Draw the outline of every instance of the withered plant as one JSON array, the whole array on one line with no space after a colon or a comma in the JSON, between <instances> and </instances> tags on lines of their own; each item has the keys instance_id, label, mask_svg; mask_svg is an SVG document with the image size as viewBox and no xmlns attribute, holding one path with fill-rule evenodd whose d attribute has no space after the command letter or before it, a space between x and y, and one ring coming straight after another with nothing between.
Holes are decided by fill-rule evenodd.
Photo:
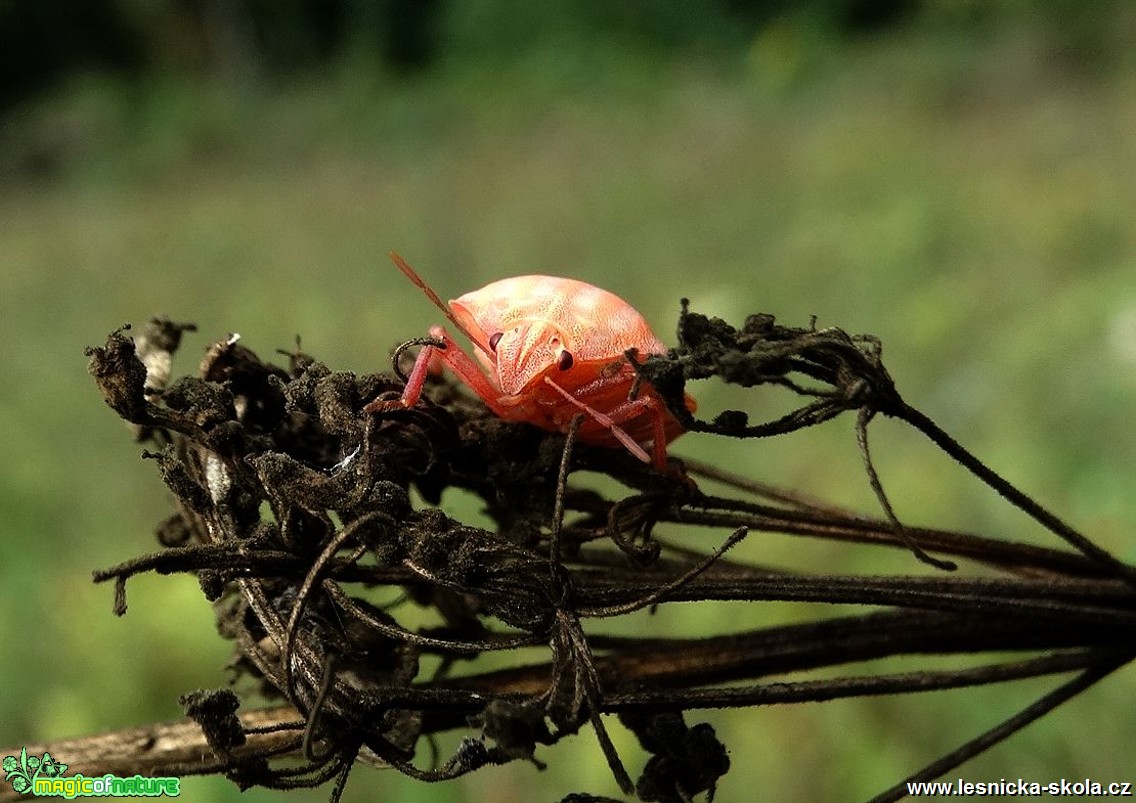
<instances>
[{"instance_id":1,"label":"withered plant","mask_svg":"<svg viewBox=\"0 0 1136 803\"><path fill-rule=\"evenodd\" d=\"M556 741L590 728L624 794L648 801L688 801L712 791L732 761L710 725L696 722L699 711L966 687L1042 675L1072 675L1026 709L879 794L877 801L902 798L906 781L933 779L1000 741L1132 659L1136 651L1136 569L1120 562L1003 480L901 398L882 363L878 341L832 329L783 327L766 315L750 316L740 329L688 311L684 302L677 349L664 356L627 355L689 430L737 438L778 435L850 412L881 518L865 517L700 463L676 461L662 474L620 449L584 446L565 436L499 420L452 383L434 378L425 404L368 415L363 406L402 391L397 350L393 373L361 376L332 370L296 348L281 367L263 361L233 337L211 345L196 376L171 379L171 358L188 326L155 319L136 338L113 332L104 347L89 350L91 370L108 405L132 426L174 497L177 511L157 528L161 549L95 573L96 582L115 581L115 613L126 613L126 581L141 572L193 572L216 612L220 634L234 643L236 674L278 706L242 711L233 691L195 692L182 698L190 721L41 746L85 773L225 774L240 785L291 788L330 783L334 801L357 761L387 765L422 781L442 781L507 761L554 762ZM879 414L903 419L1066 543L1047 548L943 529L903 525L894 515L868 454L868 423ZM612 620L644 608L699 601L832 603L816 621L679 637L609 635L588 620ZM937 570L895 575L789 572L741 561L728 549L758 531L905 549ZM688 381L713 378L747 387L779 385L803 397L802 407L775 421L751 425L744 413L729 411L709 422L696 420L681 402ZM649 756L634 782L608 736L605 715L617 715ZM491 528L457 521L436 507L447 488L460 488L482 500ZM573 486L572 473L583 470L612 477L624 491L610 495ZM924 668L908 672L866 671L873 661L901 655L923 656ZM430 738L446 730L465 734L455 753L439 759ZM405 613L433 609L434 625L410 625ZM808 670L854 664L855 672L808 676ZM986 657L982 663L951 664L950 654ZM411 505L412 487L427 504ZM498 653L492 670L479 659Z\"/></svg>"}]
</instances>

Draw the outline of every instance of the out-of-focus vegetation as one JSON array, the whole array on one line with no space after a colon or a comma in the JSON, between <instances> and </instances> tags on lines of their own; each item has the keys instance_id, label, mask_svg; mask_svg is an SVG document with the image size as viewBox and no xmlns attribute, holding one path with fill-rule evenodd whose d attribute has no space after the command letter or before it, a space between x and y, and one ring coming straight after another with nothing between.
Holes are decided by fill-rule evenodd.
<instances>
[{"instance_id":1,"label":"out-of-focus vegetation","mask_svg":"<svg viewBox=\"0 0 1136 803\"><path fill-rule=\"evenodd\" d=\"M89 570L156 547L149 530L166 511L161 485L86 377L81 349L123 322L162 313L199 323L178 364L190 372L204 343L235 329L261 354L303 338L305 348L339 369L382 370L390 345L422 332L438 316L382 256L396 247L447 297L518 272L565 272L612 289L634 303L668 340L682 295L698 310L735 320L755 311L880 335L899 389L1003 473L1115 552L1136 561L1136 433L1136 7L1124 2L865 0L662 2L439 0L427 3L12 1L0 4L0 325L5 357L0 385L0 744L60 737L178 716L179 693L225 683L228 652L196 587L182 578L144 578L132 584L126 619L111 617L111 589L90 585ZM1025 704L1049 686L1046 682L921 697L706 715L732 749L733 766L718 799L862 799ZM968 781L1004 778L1133 780L1131 668L960 771ZM872 430L878 467L903 519L1050 542L912 434L883 421ZM847 421L771 442L719 443L688 435L674 450L875 512ZM571 789L615 793L591 735L549 750L550 771L516 765L425 790L392 774L359 769L349 799L553 800ZM833 571L924 570L907 555L836 549L763 536L743 545L772 564L824 566ZM636 626L688 633L810 616L806 605L720 610L685 608L638 620ZM756 416L781 409L773 391L736 395L695 387L706 412L742 403ZM187 782L192 800L236 799L228 781ZM612 726L633 763L631 738ZM278 799L254 790L241 800Z\"/></svg>"}]
</instances>

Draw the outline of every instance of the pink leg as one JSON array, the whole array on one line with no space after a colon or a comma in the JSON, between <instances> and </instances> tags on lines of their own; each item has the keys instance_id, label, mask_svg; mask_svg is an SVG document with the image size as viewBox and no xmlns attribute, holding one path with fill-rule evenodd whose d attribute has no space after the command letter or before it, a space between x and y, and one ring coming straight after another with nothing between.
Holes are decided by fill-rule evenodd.
<instances>
[{"instance_id":1,"label":"pink leg","mask_svg":"<svg viewBox=\"0 0 1136 803\"><path fill-rule=\"evenodd\" d=\"M613 418L578 400L546 376L544 381L580 411L611 431L612 435L633 455L644 462L652 463L652 458L626 431L621 428ZM617 406L612 413L619 411L622 415L621 420L625 420L634 414L634 408L645 407L646 397ZM665 468L666 460L664 443L661 458L657 446L655 452L655 464L657 468Z\"/></svg>"},{"instance_id":2,"label":"pink leg","mask_svg":"<svg viewBox=\"0 0 1136 803\"><path fill-rule=\"evenodd\" d=\"M501 394L491 383L474 360L465 354L442 327L435 326L430 329L431 336L443 341L445 347L424 346L418 354L401 397L398 401L375 401L364 407L364 412L371 413L395 406L407 408L413 407L420 400L427 373L440 362L446 366L497 414L501 415L501 408L497 400Z\"/></svg>"},{"instance_id":3,"label":"pink leg","mask_svg":"<svg viewBox=\"0 0 1136 803\"><path fill-rule=\"evenodd\" d=\"M667 464L665 421L662 405L657 398L645 395L633 400L622 403L613 408L609 413L610 418L617 423L626 421L642 413L650 414L653 432L653 459L654 467L661 472L665 472Z\"/></svg>"},{"instance_id":4,"label":"pink leg","mask_svg":"<svg viewBox=\"0 0 1136 803\"><path fill-rule=\"evenodd\" d=\"M648 397L649 403L648 408L650 412L654 432L653 439L654 462L657 470L665 471L667 464L665 421L661 403L653 397Z\"/></svg>"}]
</instances>

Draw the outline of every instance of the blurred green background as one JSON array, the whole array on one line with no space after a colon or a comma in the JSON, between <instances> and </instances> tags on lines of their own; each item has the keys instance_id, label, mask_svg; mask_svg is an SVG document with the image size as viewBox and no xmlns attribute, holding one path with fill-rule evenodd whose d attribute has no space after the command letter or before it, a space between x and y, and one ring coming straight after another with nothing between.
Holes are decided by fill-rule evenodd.
<instances>
[{"instance_id":1,"label":"blurred green background","mask_svg":"<svg viewBox=\"0 0 1136 803\"><path fill-rule=\"evenodd\" d=\"M340 370L384 370L391 345L422 332L440 317L385 259L396 248L447 298L520 272L567 273L628 298L671 343L680 298L735 323L754 311L879 335L899 390L1000 471L1114 552L1136 561L1136 433L1136 7L1132 3L952 0L630 0L363 2L172 0L11 0L0 4L0 421L0 746L179 718L178 694L226 684L229 653L192 578L146 576L131 583L127 617L111 616L112 588L90 584L90 571L155 548L151 527L170 510L161 482L88 379L82 350L122 323L161 314L198 323L176 366L191 373L205 344L234 330L263 355L294 342ZM1053 679L985 690L725 713L707 712L734 760L717 799L840 800L865 798L1008 715L1055 684ZM1136 672L1130 667L951 777L1135 780ZM881 420L871 430L878 467L902 519L1048 543L1055 542L902 426ZM690 434L674 451L876 513L855 449L851 418L769 442L724 442ZM616 794L590 732L542 753L548 772L519 764L424 788L391 773L357 768L347 800L551 801L572 790ZM910 556L761 536L743 546L754 560L826 571L924 571ZM636 628L691 634L796 620L828 611L789 606L678 607L636 620ZM785 408L773 390L741 394L695 386L705 413L740 404L759 417ZM227 780L187 780L186 800L238 800ZM634 775L644 757L615 722L610 724ZM241 801L278 800L280 795L253 789Z\"/></svg>"}]
</instances>

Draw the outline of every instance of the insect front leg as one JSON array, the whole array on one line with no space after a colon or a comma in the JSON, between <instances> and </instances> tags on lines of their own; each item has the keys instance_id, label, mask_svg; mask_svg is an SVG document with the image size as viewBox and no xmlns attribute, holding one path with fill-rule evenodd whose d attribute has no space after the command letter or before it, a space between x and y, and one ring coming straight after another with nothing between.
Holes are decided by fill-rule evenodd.
<instances>
[{"instance_id":1,"label":"insect front leg","mask_svg":"<svg viewBox=\"0 0 1136 803\"><path fill-rule=\"evenodd\" d=\"M405 408L413 407L420 399L428 373L443 365L447 367L497 414L501 415L501 408L497 400L501 393L483 373L479 365L461 349L443 327L435 326L430 328L430 336L444 343L441 347L430 345L424 346L417 356L401 397L395 401L375 401L364 407L364 412L371 413L397 406Z\"/></svg>"}]
</instances>

